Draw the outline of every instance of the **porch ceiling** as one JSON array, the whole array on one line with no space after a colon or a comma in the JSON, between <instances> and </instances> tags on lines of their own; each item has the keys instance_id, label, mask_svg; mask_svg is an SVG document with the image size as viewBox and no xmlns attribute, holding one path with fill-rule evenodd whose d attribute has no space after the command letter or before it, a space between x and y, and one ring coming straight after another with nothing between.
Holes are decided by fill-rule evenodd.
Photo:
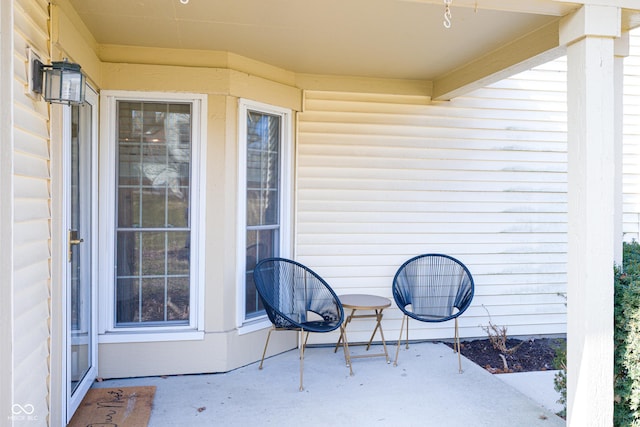
<instances>
[{"instance_id":1,"label":"porch ceiling","mask_svg":"<svg viewBox=\"0 0 640 427\"><path fill-rule=\"evenodd\" d=\"M557 46L558 19L579 7L578 3L553 0L453 0L451 8L451 28L443 26L445 8L443 0L192 0L185 4L178 0L69 0L98 43L167 48L227 51L273 65L296 73L423 80L434 82L434 97L450 94L472 81L480 80Z\"/></svg>"}]
</instances>

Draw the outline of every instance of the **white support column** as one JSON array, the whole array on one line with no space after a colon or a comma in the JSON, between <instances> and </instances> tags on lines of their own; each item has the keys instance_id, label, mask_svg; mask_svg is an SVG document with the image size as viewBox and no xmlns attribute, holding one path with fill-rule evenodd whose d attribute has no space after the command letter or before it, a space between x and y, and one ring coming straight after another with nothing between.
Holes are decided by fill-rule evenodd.
<instances>
[{"instance_id":1,"label":"white support column","mask_svg":"<svg viewBox=\"0 0 640 427\"><path fill-rule=\"evenodd\" d=\"M614 84L614 39L620 36L621 10L615 7L586 5L574 14L562 21L560 33L560 43L568 46L568 224L568 353L567 386L568 396L567 421L569 426L611 426L613 421L613 264L614 259L615 171L616 100L622 100L613 93L622 87Z\"/></svg>"},{"instance_id":2,"label":"white support column","mask_svg":"<svg viewBox=\"0 0 640 427\"><path fill-rule=\"evenodd\" d=\"M614 261L616 265L622 265L623 257L623 134L623 120L624 70L624 58L629 55L629 33L625 32L614 43L614 123L615 133L614 137L615 163L614 204Z\"/></svg>"}]
</instances>

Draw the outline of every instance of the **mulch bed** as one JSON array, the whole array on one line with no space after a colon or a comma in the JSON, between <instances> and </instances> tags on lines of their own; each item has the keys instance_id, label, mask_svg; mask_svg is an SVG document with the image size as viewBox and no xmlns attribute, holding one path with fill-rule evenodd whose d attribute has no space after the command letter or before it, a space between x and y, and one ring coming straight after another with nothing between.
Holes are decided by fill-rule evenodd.
<instances>
[{"instance_id":1,"label":"mulch bed","mask_svg":"<svg viewBox=\"0 0 640 427\"><path fill-rule=\"evenodd\" d=\"M537 338L529 340L509 339L505 343L507 349L517 348L510 354L502 353L494 348L488 338L461 342L461 353L468 359L492 373L500 373L523 372L552 370L559 369L553 364L557 347L566 346L566 340L562 338ZM453 343L445 343L452 348Z\"/></svg>"}]
</instances>

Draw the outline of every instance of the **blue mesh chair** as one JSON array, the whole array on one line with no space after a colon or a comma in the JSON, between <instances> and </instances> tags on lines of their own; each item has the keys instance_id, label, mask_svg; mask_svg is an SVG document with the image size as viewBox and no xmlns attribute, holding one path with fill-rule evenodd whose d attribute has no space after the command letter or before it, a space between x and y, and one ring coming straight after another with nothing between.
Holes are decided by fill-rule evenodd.
<instances>
[{"instance_id":1,"label":"blue mesh chair","mask_svg":"<svg viewBox=\"0 0 640 427\"><path fill-rule=\"evenodd\" d=\"M408 348L409 317L424 322L442 322L455 319L454 350L458 351L459 371L462 372L460 354L460 342L458 330L458 317L470 306L474 293L474 282L471 274L467 267L458 260L450 256L441 254L423 254L410 259L403 264L396 272L393 282L392 290L394 299L400 310L404 313L395 358L394 365L397 366L398 357L404 325L406 320L406 348Z\"/></svg>"},{"instance_id":2,"label":"blue mesh chair","mask_svg":"<svg viewBox=\"0 0 640 427\"><path fill-rule=\"evenodd\" d=\"M259 368L261 370L271 334L274 330L300 331L300 390L303 391L303 374L304 352L309 332L325 333L338 329L343 322L344 314L342 305L336 294L324 280L309 268L292 260L281 258L268 258L259 262L254 269L254 279L258 294L262 301L268 317L273 324L268 334Z\"/></svg>"}]
</instances>

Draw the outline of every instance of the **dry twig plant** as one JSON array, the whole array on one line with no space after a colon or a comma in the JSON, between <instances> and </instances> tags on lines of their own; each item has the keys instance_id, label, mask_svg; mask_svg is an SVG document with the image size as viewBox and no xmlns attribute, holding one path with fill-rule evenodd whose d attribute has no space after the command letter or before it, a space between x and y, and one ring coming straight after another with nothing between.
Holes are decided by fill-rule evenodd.
<instances>
[{"instance_id":1,"label":"dry twig plant","mask_svg":"<svg viewBox=\"0 0 640 427\"><path fill-rule=\"evenodd\" d=\"M498 351L503 362L505 372L509 372L509 369L505 355L513 354L524 343L521 342L510 348L507 345L508 336L507 334L507 326L496 326L491 321L491 316L488 310L483 306L487 312L489 319L489 326L480 326L487 334L490 342L494 349Z\"/></svg>"}]
</instances>

